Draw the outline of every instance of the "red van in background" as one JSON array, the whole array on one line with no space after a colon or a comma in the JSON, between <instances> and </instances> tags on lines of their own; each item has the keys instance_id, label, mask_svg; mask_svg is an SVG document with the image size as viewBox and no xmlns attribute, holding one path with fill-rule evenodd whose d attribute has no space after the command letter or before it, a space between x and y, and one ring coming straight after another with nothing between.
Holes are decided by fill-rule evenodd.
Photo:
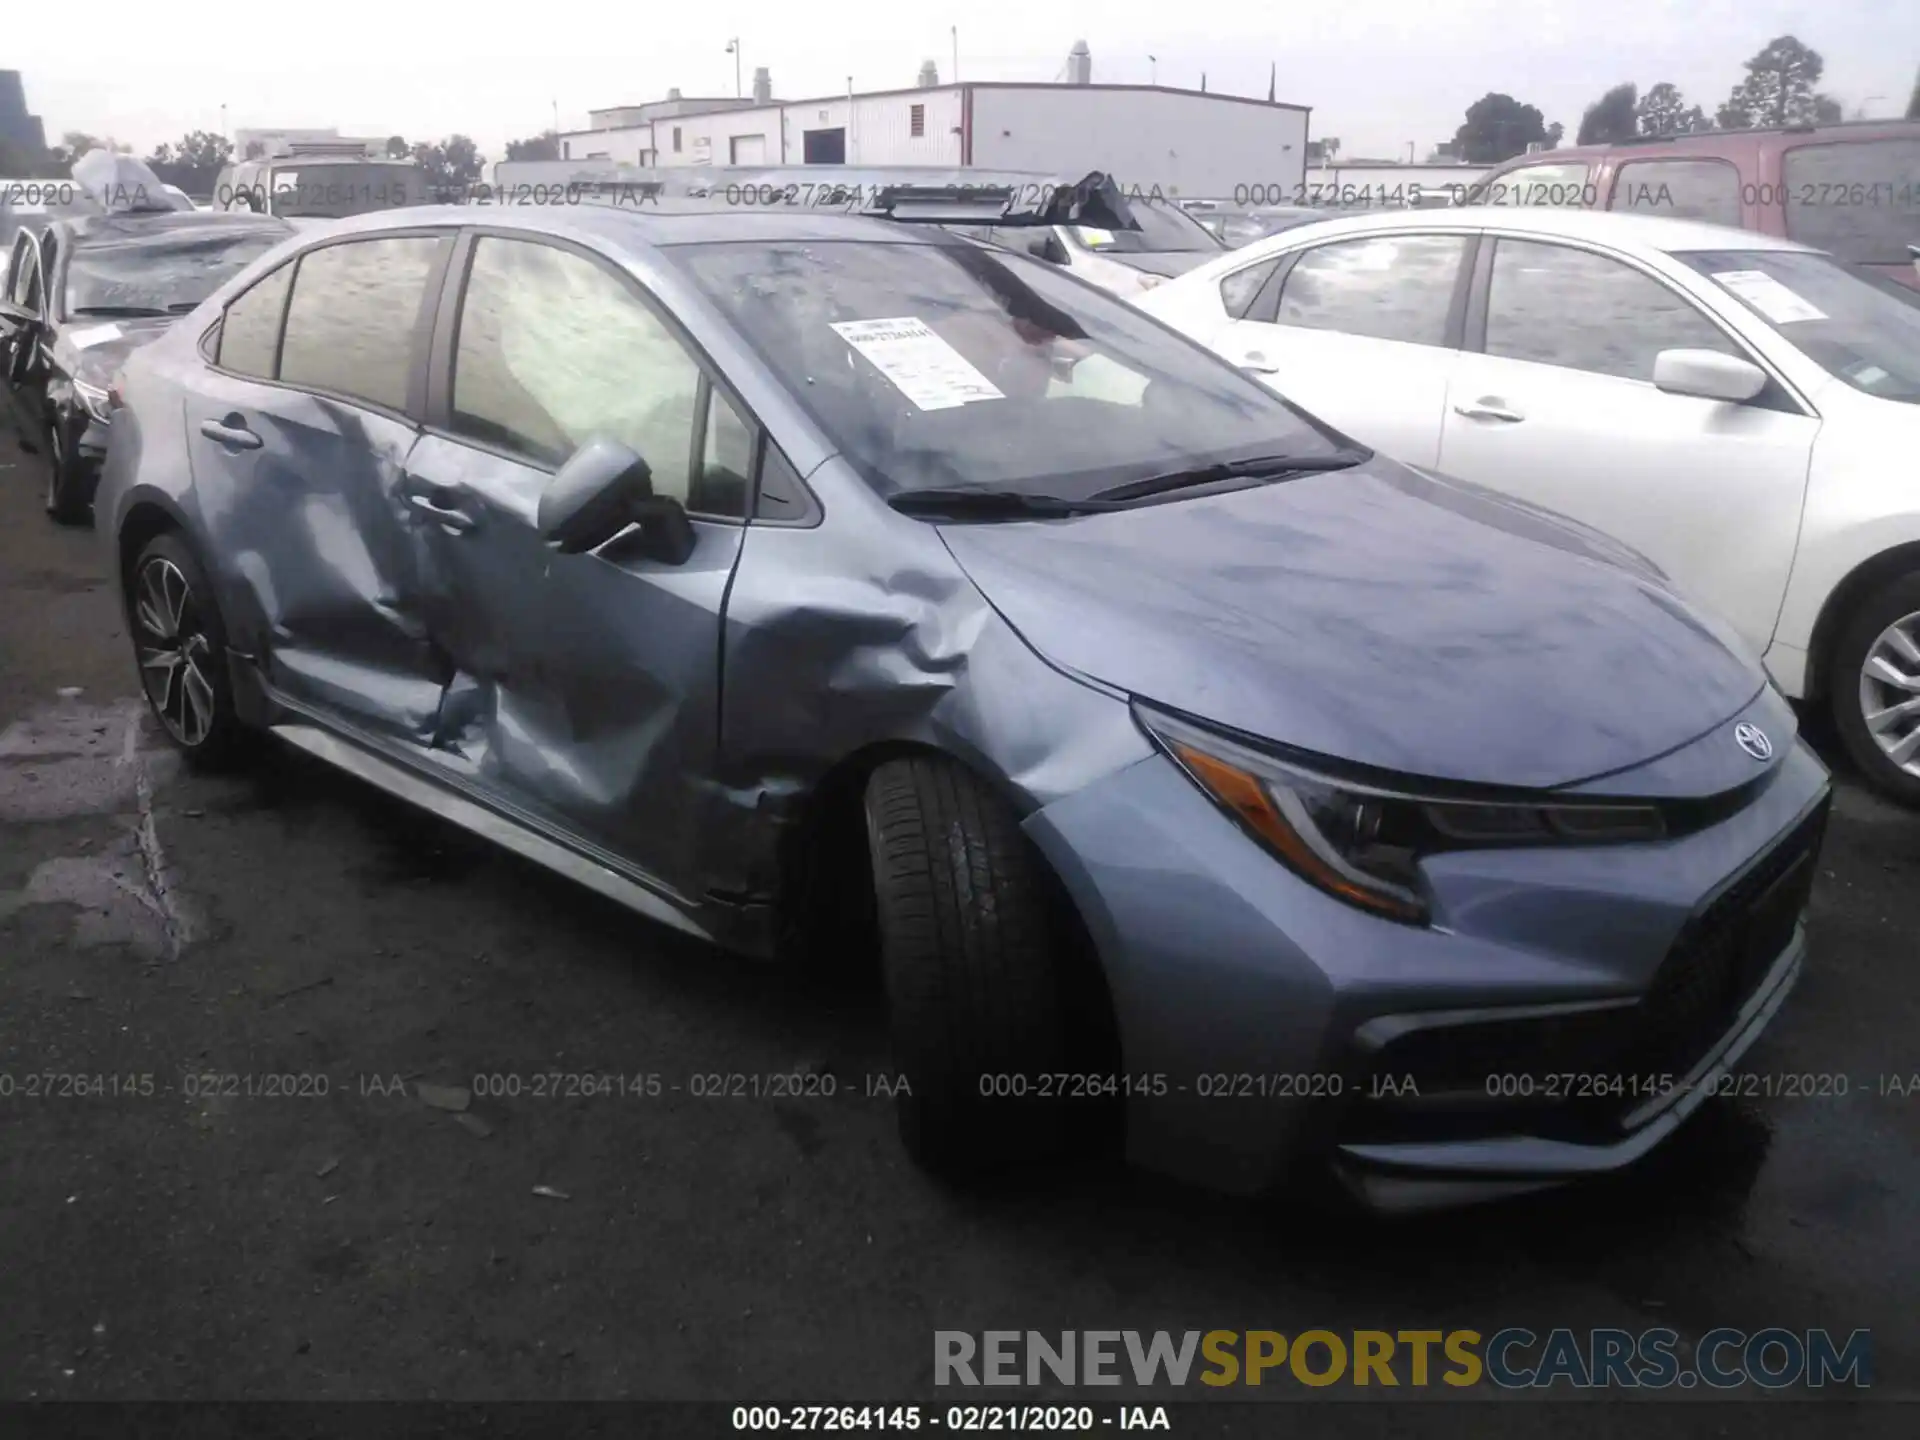
<instances>
[{"instance_id":1,"label":"red van in background","mask_svg":"<svg viewBox=\"0 0 1920 1440\"><path fill-rule=\"evenodd\" d=\"M1482 178L1464 200L1466 204L1547 205L1634 211L1707 221L1790 238L1920 291L1920 136L1920 121L1865 121L1825 125L1649 137L1610 144L1531 153L1511 160Z\"/></svg>"}]
</instances>

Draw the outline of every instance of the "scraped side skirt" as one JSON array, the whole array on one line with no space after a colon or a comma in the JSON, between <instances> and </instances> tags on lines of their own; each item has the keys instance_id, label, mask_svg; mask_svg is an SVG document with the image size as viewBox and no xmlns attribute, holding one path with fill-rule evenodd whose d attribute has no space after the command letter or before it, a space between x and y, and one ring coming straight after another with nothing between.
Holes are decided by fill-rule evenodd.
<instances>
[{"instance_id":1,"label":"scraped side skirt","mask_svg":"<svg viewBox=\"0 0 1920 1440\"><path fill-rule=\"evenodd\" d=\"M275 737L430 813L597 892L637 913L709 942L714 938L681 908L638 881L532 829L528 825L457 794L446 787L314 724L287 722L269 727Z\"/></svg>"}]
</instances>

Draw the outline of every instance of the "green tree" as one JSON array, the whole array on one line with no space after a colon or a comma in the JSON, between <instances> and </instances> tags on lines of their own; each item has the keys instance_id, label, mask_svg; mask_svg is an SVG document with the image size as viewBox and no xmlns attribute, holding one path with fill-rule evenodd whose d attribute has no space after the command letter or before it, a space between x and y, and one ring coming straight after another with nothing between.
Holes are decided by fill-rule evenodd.
<instances>
[{"instance_id":1,"label":"green tree","mask_svg":"<svg viewBox=\"0 0 1920 1440\"><path fill-rule=\"evenodd\" d=\"M1523 104L1505 93L1490 92L1467 108L1464 122L1456 131L1453 142L1465 161L1472 164L1494 164L1524 153L1529 144L1538 143L1545 147L1550 136L1542 115L1536 107Z\"/></svg>"},{"instance_id":2,"label":"green tree","mask_svg":"<svg viewBox=\"0 0 1920 1440\"><path fill-rule=\"evenodd\" d=\"M402 136L394 135L388 138L385 148L386 155L390 158L405 158L412 153L412 149Z\"/></svg>"},{"instance_id":3,"label":"green tree","mask_svg":"<svg viewBox=\"0 0 1920 1440\"><path fill-rule=\"evenodd\" d=\"M1777 37L1744 64L1747 74L1717 111L1716 120L1722 129L1772 128L1813 122L1821 118L1821 98L1814 89L1824 70L1823 58L1791 35Z\"/></svg>"},{"instance_id":4,"label":"green tree","mask_svg":"<svg viewBox=\"0 0 1920 1440\"><path fill-rule=\"evenodd\" d=\"M1614 143L1631 138L1636 132L1637 87L1631 81L1612 87L1596 102L1585 110L1576 137L1576 144L1581 145Z\"/></svg>"},{"instance_id":5,"label":"green tree","mask_svg":"<svg viewBox=\"0 0 1920 1440\"><path fill-rule=\"evenodd\" d=\"M457 134L437 143L417 142L412 148L412 157L426 175L429 189L444 193L449 200L456 199L481 179L486 161L471 139L465 135Z\"/></svg>"},{"instance_id":6,"label":"green tree","mask_svg":"<svg viewBox=\"0 0 1920 1440\"><path fill-rule=\"evenodd\" d=\"M158 145L147 160L148 165L163 182L175 185L190 194L206 195L212 192L221 169L231 161L233 154L232 144L225 136L204 130L187 133L176 143Z\"/></svg>"},{"instance_id":7,"label":"green tree","mask_svg":"<svg viewBox=\"0 0 1920 1440\"><path fill-rule=\"evenodd\" d=\"M1680 89L1669 82L1660 82L1651 87L1639 100L1635 115L1640 135L1662 135L1696 133L1711 128L1710 123L1701 107L1687 105Z\"/></svg>"},{"instance_id":8,"label":"green tree","mask_svg":"<svg viewBox=\"0 0 1920 1440\"><path fill-rule=\"evenodd\" d=\"M1906 109L1905 118L1912 120L1920 120L1920 74L1916 74L1916 80Z\"/></svg>"},{"instance_id":9,"label":"green tree","mask_svg":"<svg viewBox=\"0 0 1920 1440\"><path fill-rule=\"evenodd\" d=\"M556 160L561 158L558 137L551 129L536 136L525 139L509 141L506 147L505 160L510 161L529 161Z\"/></svg>"}]
</instances>

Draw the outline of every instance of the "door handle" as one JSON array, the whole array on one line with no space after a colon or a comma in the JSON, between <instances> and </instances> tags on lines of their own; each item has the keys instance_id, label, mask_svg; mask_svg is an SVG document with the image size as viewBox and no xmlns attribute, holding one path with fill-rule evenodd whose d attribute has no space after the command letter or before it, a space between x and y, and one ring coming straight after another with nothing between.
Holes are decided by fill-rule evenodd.
<instances>
[{"instance_id":1,"label":"door handle","mask_svg":"<svg viewBox=\"0 0 1920 1440\"><path fill-rule=\"evenodd\" d=\"M472 515L457 506L443 503L434 493L410 490L404 493L403 500L412 508L451 531L463 532L473 529L476 523Z\"/></svg>"},{"instance_id":2,"label":"door handle","mask_svg":"<svg viewBox=\"0 0 1920 1440\"><path fill-rule=\"evenodd\" d=\"M1506 423L1518 423L1524 420L1524 415L1506 407L1495 397L1484 397L1469 405L1454 405L1454 412L1464 418L1496 421Z\"/></svg>"},{"instance_id":3,"label":"door handle","mask_svg":"<svg viewBox=\"0 0 1920 1440\"><path fill-rule=\"evenodd\" d=\"M200 428L201 435L237 449L257 449L263 447L262 439L248 428L238 415L227 417L228 421L240 421L237 425L213 420L202 421Z\"/></svg>"},{"instance_id":4,"label":"door handle","mask_svg":"<svg viewBox=\"0 0 1920 1440\"><path fill-rule=\"evenodd\" d=\"M1250 373L1259 374L1279 374L1279 367L1271 363L1262 352L1251 351L1243 356L1240 368Z\"/></svg>"}]
</instances>

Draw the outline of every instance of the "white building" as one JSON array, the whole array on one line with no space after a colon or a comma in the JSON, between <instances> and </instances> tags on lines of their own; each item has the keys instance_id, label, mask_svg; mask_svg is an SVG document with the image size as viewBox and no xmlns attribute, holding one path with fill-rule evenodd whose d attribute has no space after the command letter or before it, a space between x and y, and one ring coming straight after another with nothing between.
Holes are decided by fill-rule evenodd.
<instances>
[{"instance_id":1,"label":"white building","mask_svg":"<svg viewBox=\"0 0 1920 1440\"><path fill-rule=\"evenodd\" d=\"M1110 174L1126 189L1192 197L1231 196L1238 185L1261 184L1291 189L1303 181L1310 107L1171 87L1092 84L1090 55L1082 41L1069 57L1067 83L939 82L930 61L913 88L776 102L766 70L757 71L752 99L685 98L676 91L660 102L590 112L592 128L560 134L560 162L505 162L495 167L495 181L506 186L557 181L600 166L642 167L803 165L978 167L1077 176L1096 169Z\"/></svg>"},{"instance_id":2,"label":"white building","mask_svg":"<svg viewBox=\"0 0 1920 1440\"><path fill-rule=\"evenodd\" d=\"M362 137L342 136L336 128L238 128L231 137L235 158L268 158L289 153L295 148L336 150L342 153L362 153L384 156L388 137Z\"/></svg>"}]
</instances>

